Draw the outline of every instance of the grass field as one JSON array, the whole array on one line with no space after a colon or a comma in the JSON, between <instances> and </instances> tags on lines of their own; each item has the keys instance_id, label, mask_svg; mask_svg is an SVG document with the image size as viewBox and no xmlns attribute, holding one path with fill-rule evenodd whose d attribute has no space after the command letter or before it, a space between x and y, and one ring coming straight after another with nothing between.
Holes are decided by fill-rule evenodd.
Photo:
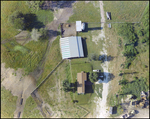
<instances>
[{"instance_id":1,"label":"grass field","mask_svg":"<svg viewBox=\"0 0 150 119\"><path fill-rule=\"evenodd\" d=\"M59 35L52 44L50 50L48 55L47 53L47 58L45 63L43 67L44 69L43 73L42 74L37 83L37 85L40 84L41 80L42 82L44 78L45 79L47 75L51 72L62 59L61 56L59 44Z\"/></svg>"},{"instance_id":2,"label":"grass field","mask_svg":"<svg viewBox=\"0 0 150 119\"><path fill-rule=\"evenodd\" d=\"M51 22L52 20L53 22L53 15L52 11L48 10L40 10L36 12L37 18L37 20L41 22L45 25Z\"/></svg>"},{"instance_id":3,"label":"grass field","mask_svg":"<svg viewBox=\"0 0 150 119\"><path fill-rule=\"evenodd\" d=\"M1 118L13 118L14 116L14 111L16 110L16 106L17 96L13 96L10 91L6 90L2 85L1 90Z\"/></svg>"},{"instance_id":4,"label":"grass field","mask_svg":"<svg viewBox=\"0 0 150 119\"><path fill-rule=\"evenodd\" d=\"M99 7L95 7L91 2L87 3L84 2L86 1L82 1L75 3L76 4L72 7L74 7L74 14L69 18L68 22L74 22L80 20L83 22L100 22L100 16ZM97 0L96 3L98 3Z\"/></svg>"},{"instance_id":5,"label":"grass field","mask_svg":"<svg viewBox=\"0 0 150 119\"><path fill-rule=\"evenodd\" d=\"M2 56L1 59L3 60L1 61L6 63L6 67L10 67L15 69L20 68L25 68L25 69L27 72L28 73L32 71L36 68L43 56L46 50L48 41L42 41L44 42L39 41L35 42L36 41L31 41L26 44L23 46L19 44L15 41L11 41L11 42L6 43L3 45L2 46Z\"/></svg>"},{"instance_id":6,"label":"grass field","mask_svg":"<svg viewBox=\"0 0 150 119\"><path fill-rule=\"evenodd\" d=\"M22 118L40 118L44 117L41 115L39 110L35 108L37 108L37 105L32 97L31 96L27 98L24 109Z\"/></svg>"},{"instance_id":7,"label":"grass field","mask_svg":"<svg viewBox=\"0 0 150 119\"><path fill-rule=\"evenodd\" d=\"M107 12L111 12L111 16L112 20L109 22L135 22L139 22L140 19L148 2L149 1L105 1L103 2L104 4L104 10ZM107 18L106 15L105 13L105 18ZM106 20L106 22L108 22L110 21Z\"/></svg>"}]
</instances>

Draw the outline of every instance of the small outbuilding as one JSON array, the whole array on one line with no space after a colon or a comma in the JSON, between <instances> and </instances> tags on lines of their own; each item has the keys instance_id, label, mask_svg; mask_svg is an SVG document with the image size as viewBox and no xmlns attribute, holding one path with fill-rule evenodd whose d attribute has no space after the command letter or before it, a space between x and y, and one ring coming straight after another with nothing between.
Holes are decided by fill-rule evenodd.
<instances>
[{"instance_id":1,"label":"small outbuilding","mask_svg":"<svg viewBox=\"0 0 150 119\"><path fill-rule=\"evenodd\" d=\"M113 114L113 107L110 107L109 112L111 114Z\"/></svg>"},{"instance_id":2,"label":"small outbuilding","mask_svg":"<svg viewBox=\"0 0 150 119\"><path fill-rule=\"evenodd\" d=\"M62 56L62 60L63 59L75 58L84 57L83 47L82 42L82 40L80 36L70 36L72 37L68 37L60 38L60 47Z\"/></svg>"}]
</instances>

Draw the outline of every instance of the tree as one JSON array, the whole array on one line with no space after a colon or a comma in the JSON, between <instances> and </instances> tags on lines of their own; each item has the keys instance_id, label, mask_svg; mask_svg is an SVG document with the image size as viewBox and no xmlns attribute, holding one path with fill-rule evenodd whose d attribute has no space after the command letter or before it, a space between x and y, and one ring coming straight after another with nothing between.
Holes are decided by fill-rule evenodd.
<instances>
[{"instance_id":1,"label":"tree","mask_svg":"<svg viewBox=\"0 0 150 119\"><path fill-rule=\"evenodd\" d=\"M67 79L63 81L63 90L66 92L70 91L71 87L70 89L70 84L68 80L69 79Z\"/></svg>"},{"instance_id":2,"label":"tree","mask_svg":"<svg viewBox=\"0 0 150 119\"><path fill-rule=\"evenodd\" d=\"M96 80L97 82L98 74L97 72L90 72L89 74L89 78L92 83L94 83Z\"/></svg>"},{"instance_id":3,"label":"tree","mask_svg":"<svg viewBox=\"0 0 150 119\"><path fill-rule=\"evenodd\" d=\"M44 40L48 38L48 30L45 28L40 28L39 31L41 33L41 37L40 35L39 40Z\"/></svg>"},{"instance_id":4,"label":"tree","mask_svg":"<svg viewBox=\"0 0 150 119\"><path fill-rule=\"evenodd\" d=\"M23 14L21 12L17 11L16 11L8 17L9 22L13 25L15 25L13 26L17 29L23 29L25 25L24 24L25 21L24 20Z\"/></svg>"},{"instance_id":5,"label":"tree","mask_svg":"<svg viewBox=\"0 0 150 119\"><path fill-rule=\"evenodd\" d=\"M24 18L17 18L14 22L14 27L17 29L24 29Z\"/></svg>"},{"instance_id":6,"label":"tree","mask_svg":"<svg viewBox=\"0 0 150 119\"><path fill-rule=\"evenodd\" d=\"M42 34L38 33L38 29L33 28L31 32L31 38L36 41L37 41L41 35Z\"/></svg>"}]
</instances>

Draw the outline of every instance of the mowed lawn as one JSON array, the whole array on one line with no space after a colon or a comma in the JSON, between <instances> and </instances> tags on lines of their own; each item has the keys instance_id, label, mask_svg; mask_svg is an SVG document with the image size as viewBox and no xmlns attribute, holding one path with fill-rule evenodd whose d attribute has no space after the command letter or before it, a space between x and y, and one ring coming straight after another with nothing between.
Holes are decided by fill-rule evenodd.
<instances>
[{"instance_id":1,"label":"mowed lawn","mask_svg":"<svg viewBox=\"0 0 150 119\"><path fill-rule=\"evenodd\" d=\"M92 2L86 3L84 2L86 1L80 1L74 4L76 5L73 6L74 10L73 9L74 14L69 18L68 22L74 22L79 20L79 21L81 20L83 22L100 22L100 11L99 13L100 9L99 6L97 7L96 3L97 4L98 4L100 3L96 1L96 2L95 6L96 5L95 7L94 4Z\"/></svg>"},{"instance_id":2,"label":"mowed lawn","mask_svg":"<svg viewBox=\"0 0 150 119\"><path fill-rule=\"evenodd\" d=\"M9 39L12 38L20 32L16 30L8 20L9 15L11 15L14 11L18 10L23 13L24 13L24 14L29 12L30 10L27 5L26 7L26 5L25 2L27 1L3 1L1 3L1 40Z\"/></svg>"},{"instance_id":3,"label":"mowed lawn","mask_svg":"<svg viewBox=\"0 0 150 119\"><path fill-rule=\"evenodd\" d=\"M115 22L113 21L118 22L139 22L140 19L145 9L148 2L149 1L106 1L102 2L104 3L104 11L109 12L111 12L111 20L112 18L111 22ZM107 18L106 15L105 13L105 18ZM108 20L105 21L108 22Z\"/></svg>"},{"instance_id":4,"label":"mowed lawn","mask_svg":"<svg viewBox=\"0 0 150 119\"><path fill-rule=\"evenodd\" d=\"M1 90L1 118L13 118L14 116L14 112L16 109L17 96L13 96L10 91L6 90L2 85Z\"/></svg>"}]
</instances>

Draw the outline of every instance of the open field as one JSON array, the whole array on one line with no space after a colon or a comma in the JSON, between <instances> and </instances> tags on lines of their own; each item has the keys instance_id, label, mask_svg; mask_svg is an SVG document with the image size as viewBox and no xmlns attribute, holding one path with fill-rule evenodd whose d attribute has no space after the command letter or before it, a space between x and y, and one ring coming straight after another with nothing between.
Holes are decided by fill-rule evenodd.
<instances>
[{"instance_id":1,"label":"open field","mask_svg":"<svg viewBox=\"0 0 150 119\"><path fill-rule=\"evenodd\" d=\"M74 7L74 12L73 16L70 17L68 22L74 22L80 20L83 22L99 22L100 20L100 18L99 7L95 7L92 3L93 2L85 3L85 1L81 1L74 4L76 5L72 6ZM97 4L97 1L96 2Z\"/></svg>"},{"instance_id":2,"label":"open field","mask_svg":"<svg viewBox=\"0 0 150 119\"><path fill-rule=\"evenodd\" d=\"M1 61L6 63L6 67L10 67L15 69L20 68L25 68L25 69L27 72L28 73L32 71L36 68L43 56L46 50L48 41L42 41L44 42L39 41L35 42L36 41L31 41L26 44L23 46L19 44L15 41L11 41L11 42L6 43L3 45L2 46L2 56L1 59L3 60ZM11 52L8 52L9 51Z\"/></svg>"},{"instance_id":3,"label":"open field","mask_svg":"<svg viewBox=\"0 0 150 119\"><path fill-rule=\"evenodd\" d=\"M14 111L16 110L16 106L17 96L13 96L10 91L6 90L2 85L1 90L1 118L13 118L14 116Z\"/></svg>"},{"instance_id":4,"label":"open field","mask_svg":"<svg viewBox=\"0 0 150 119\"><path fill-rule=\"evenodd\" d=\"M107 12L111 12L111 16L112 20L109 22L140 22L139 21L143 13L148 2L149 1L104 1L104 10ZM110 21L106 20L106 22L108 22ZM105 15L106 17L106 14Z\"/></svg>"},{"instance_id":5,"label":"open field","mask_svg":"<svg viewBox=\"0 0 150 119\"><path fill-rule=\"evenodd\" d=\"M107 32L106 37L107 38L108 38L107 46L108 55L109 55L116 57L110 62L110 66L111 68L109 69L111 73L115 76L115 79L111 81L109 90L109 94L107 99L108 101L108 105L113 106L117 105L117 104L121 103L121 99L125 99L126 97L126 95L122 96L119 96L118 100L115 95L119 92L117 91L120 90L122 86L118 83L122 78L123 77L117 75L122 71L124 74L124 78L128 80L130 82L136 79L134 78L136 77L138 78L143 77L147 79L147 84L149 87L149 80L148 82L149 76L149 60L148 56L149 52L149 45L140 42L141 40L144 36L140 37L141 36L137 36L139 37L137 46L135 46L139 52L139 53L136 57L131 63L131 66L127 69L122 68L121 65L122 64L125 62L125 57L122 56L123 49L124 47L123 43L119 44L119 39L120 39L122 43L124 39L120 36L117 33L116 24L112 24L112 28L110 29L105 26L105 32ZM134 24L135 32L136 34L138 30L141 29L143 23L139 23L141 24ZM115 117L124 112L121 112L117 107L117 114L112 115L112 117ZM130 87L131 88L134 86ZM115 84L115 88L114 86ZM145 87L144 85L143 87ZM141 88L140 86L139 88ZM139 26L141 27L138 27Z\"/></svg>"},{"instance_id":6,"label":"open field","mask_svg":"<svg viewBox=\"0 0 150 119\"><path fill-rule=\"evenodd\" d=\"M53 22L54 15L53 17L53 12L50 10L40 10L36 12L37 18L37 20L41 22L45 25L51 22L52 20Z\"/></svg>"},{"instance_id":7,"label":"open field","mask_svg":"<svg viewBox=\"0 0 150 119\"><path fill-rule=\"evenodd\" d=\"M43 67L44 69L43 73L42 74L38 80L37 85L40 84L41 80L42 82L44 78L45 79L48 74L55 68L58 63L62 60L59 46L59 35L52 44L50 50L50 51L46 60Z\"/></svg>"},{"instance_id":8,"label":"open field","mask_svg":"<svg viewBox=\"0 0 150 119\"><path fill-rule=\"evenodd\" d=\"M22 118L40 118L44 117L41 115L39 110L37 109L37 105L31 96L27 98L29 99L26 100L26 103L24 109Z\"/></svg>"},{"instance_id":9,"label":"open field","mask_svg":"<svg viewBox=\"0 0 150 119\"><path fill-rule=\"evenodd\" d=\"M81 109L74 105L71 98L70 93L65 93L62 89L61 91L62 85L62 81L66 79L66 74L65 67L68 62L66 59L56 70L44 83L38 90L40 94L44 100L44 101L50 105L52 110L54 113L54 115L58 115L55 117L80 117L87 112Z\"/></svg>"}]
</instances>

